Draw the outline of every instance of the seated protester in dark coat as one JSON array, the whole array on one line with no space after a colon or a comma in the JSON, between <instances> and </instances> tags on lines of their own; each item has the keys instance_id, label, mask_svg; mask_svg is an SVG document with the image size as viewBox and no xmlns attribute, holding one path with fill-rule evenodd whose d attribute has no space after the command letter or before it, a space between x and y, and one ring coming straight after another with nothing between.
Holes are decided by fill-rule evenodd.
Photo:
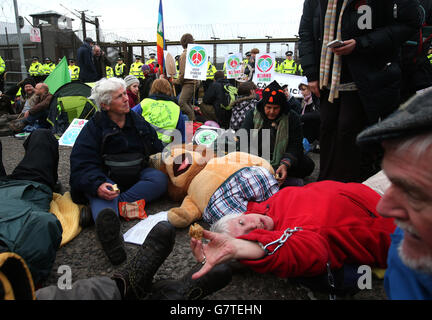
<instances>
[{"instance_id":1,"label":"seated protester in dark coat","mask_svg":"<svg viewBox=\"0 0 432 320\"><path fill-rule=\"evenodd\" d=\"M164 145L167 145L173 141L173 139L178 143L185 143L186 130L185 129L185 121L177 101L173 94L171 86L168 80L164 79L158 79L153 82L149 97L141 101L141 103L134 107L132 110L143 116L145 120L149 122L155 129L157 131L158 137ZM178 130L175 133L174 130Z\"/></svg>"},{"instance_id":2,"label":"seated protester in dark coat","mask_svg":"<svg viewBox=\"0 0 432 320\"><path fill-rule=\"evenodd\" d=\"M301 103L290 93L288 85L283 85L282 88L287 98L288 104L292 110L296 112L300 115L301 113Z\"/></svg>"},{"instance_id":3,"label":"seated protester in dark coat","mask_svg":"<svg viewBox=\"0 0 432 320\"><path fill-rule=\"evenodd\" d=\"M236 130L240 129L243 122L245 118L249 111L255 108L258 102L258 97L255 91L257 87L253 82L249 81L250 82L244 82L239 85L238 92L238 98L231 104L232 116L231 114L230 127L231 129Z\"/></svg>"},{"instance_id":4,"label":"seated protester in dark coat","mask_svg":"<svg viewBox=\"0 0 432 320\"><path fill-rule=\"evenodd\" d=\"M103 248L109 259L114 264L119 264L126 259L126 252L123 246L123 239L120 233L120 227L119 214L124 215L123 211L119 212L119 203L125 202L140 205L153 201L166 192L168 180L167 176L159 170L149 168L147 164L149 156L162 151L163 147L155 131L147 121L135 112L130 112L124 79L114 78L99 80L92 90L92 96L101 111L96 113L79 134L71 153L70 160L71 171L70 176L71 195L74 203L90 203L92 214L96 224L96 231Z\"/></svg>"},{"instance_id":5,"label":"seated protester in dark coat","mask_svg":"<svg viewBox=\"0 0 432 320\"><path fill-rule=\"evenodd\" d=\"M298 87L304 97L301 104L301 111L300 113L303 126L303 132L304 136L311 144L315 142L319 142L320 130L320 102L319 98L314 95L310 90L308 85L301 83Z\"/></svg>"},{"instance_id":6,"label":"seated protester in dark coat","mask_svg":"<svg viewBox=\"0 0 432 320\"><path fill-rule=\"evenodd\" d=\"M303 185L302 179L312 173L315 167L314 163L304 152L302 143L303 139L300 117L297 113L291 110L287 102L286 96L278 83L274 80L268 87L263 90L263 97L257 105L256 109L250 111L246 117L241 129L247 129L249 137L249 146L251 153L256 154L269 160L276 172L276 178L282 187L289 185ZM243 144L240 136L239 144L240 150ZM271 141L262 141L268 136ZM258 146L258 150L253 150L256 143ZM268 130L268 135L266 131L263 135L264 130ZM265 154L268 149L270 154Z\"/></svg>"},{"instance_id":7,"label":"seated protester in dark coat","mask_svg":"<svg viewBox=\"0 0 432 320\"><path fill-rule=\"evenodd\" d=\"M58 178L57 172L59 159L58 142L49 129L39 129L32 132L23 143L25 153L23 159L8 176L2 162L2 146L0 141L0 197L1 201L0 212L0 253L9 251L21 256L26 261L36 286L40 284L49 277L62 239L62 225L55 215L50 212L50 206ZM15 283L20 281L10 281Z\"/></svg>"},{"instance_id":8,"label":"seated protester in dark coat","mask_svg":"<svg viewBox=\"0 0 432 320\"><path fill-rule=\"evenodd\" d=\"M206 120L216 121L221 127L226 129L229 128L229 124L231 116L231 110L226 110L221 107L221 105L224 99L224 85L230 85L230 83L225 77L223 71L217 71L214 76L214 81L209 87L205 93L203 99L203 103L199 106L202 113Z\"/></svg>"}]
</instances>

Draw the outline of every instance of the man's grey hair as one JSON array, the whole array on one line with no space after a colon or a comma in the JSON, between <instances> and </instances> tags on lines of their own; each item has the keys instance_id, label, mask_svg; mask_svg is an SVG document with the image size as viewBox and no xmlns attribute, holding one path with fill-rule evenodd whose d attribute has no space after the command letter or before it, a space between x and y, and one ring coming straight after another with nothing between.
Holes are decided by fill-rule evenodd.
<instances>
[{"instance_id":1,"label":"man's grey hair","mask_svg":"<svg viewBox=\"0 0 432 320\"><path fill-rule=\"evenodd\" d=\"M90 99L93 99L100 110L102 110L102 104L110 105L112 101L112 97L113 93L121 88L126 90L126 84L124 80L116 77L108 79L104 78L98 81L92 89Z\"/></svg>"},{"instance_id":2,"label":"man's grey hair","mask_svg":"<svg viewBox=\"0 0 432 320\"><path fill-rule=\"evenodd\" d=\"M233 219L239 217L243 215L242 213L235 213L231 214L228 214L223 217L211 226L210 231L220 233L230 234L230 231L228 227L228 223Z\"/></svg>"},{"instance_id":3,"label":"man's grey hair","mask_svg":"<svg viewBox=\"0 0 432 320\"><path fill-rule=\"evenodd\" d=\"M430 132L406 138L403 138L387 142L393 146L396 153L399 154L409 152L413 154L417 158L421 157L432 145L432 131ZM384 141L384 146L386 143Z\"/></svg>"}]
</instances>

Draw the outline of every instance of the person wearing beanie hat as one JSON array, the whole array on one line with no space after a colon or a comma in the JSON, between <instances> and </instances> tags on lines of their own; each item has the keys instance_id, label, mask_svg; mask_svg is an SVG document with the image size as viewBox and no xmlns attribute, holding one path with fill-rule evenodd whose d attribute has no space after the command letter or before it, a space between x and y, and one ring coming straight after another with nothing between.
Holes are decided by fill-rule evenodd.
<instances>
[{"instance_id":1,"label":"person wearing beanie hat","mask_svg":"<svg viewBox=\"0 0 432 320\"><path fill-rule=\"evenodd\" d=\"M387 263L388 267L385 273L384 284L385 290L389 299L401 300L432 300L432 173L431 169L432 157L432 90L428 89L424 93L417 94L405 103L395 112L382 121L362 131L357 137L357 144L361 147L375 152L384 151L382 164L383 172L390 182L384 191L381 199L377 206L377 210L380 215L394 220L397 226L396 230L391 237L392 241L388 254Z\"/></svg>"},{"instance_id":2,"label":"person wearing beanie hat","mask_svg":"<svg viewBox=\"0 0 432 320\"><path fill-rule=\"evenodd\" d=\"M126 84L127 93L129 100L129 106L131 109L137 105L140 101L140 97L139 86L140 84L139 79L132 75L129 75L124 78L124 80Z\"/></svg>"},{"instance_id":3,"label":"person wearing beanie hat","mask_svg":"<svg viewBox=\"0 0 432 320\"><path fill-rule=\"evenodd\" d=\"M258 141L258 150L249 150L253 153L265 158L270 156L269 160L276 172L276 178L282 187L290 185L303 185L302 179L309 175L313 172L315 165L313 161L308 156L304 154L303 145L303 137L300 117L295 111L291 110L282 87L275 80L263 90L263 97L258 103L256 109L251 110L246 116L241 129L247 130L249 137L249 141ZM270 141L263 141L263 137L269 136L263 133L266 129L270 134ZM266 156L264 146L270 146L270 154Z\"/></svg>"}]
</instances>

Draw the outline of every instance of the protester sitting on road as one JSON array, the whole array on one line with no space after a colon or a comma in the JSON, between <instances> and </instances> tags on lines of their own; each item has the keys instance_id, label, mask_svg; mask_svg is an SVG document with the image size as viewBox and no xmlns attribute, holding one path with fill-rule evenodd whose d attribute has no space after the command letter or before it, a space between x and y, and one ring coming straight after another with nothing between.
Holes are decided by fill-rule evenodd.
<instances>
[{"instance_id":1,"label":"protester sitting on road","mask_svg":"<svg viewBox=\"0 0 432 320\"><path fill-rule=\"evenodd\" d=\"M23 116L19 119L15 121L10 123L11 130L17 133L23 131L24 129L29 132L39 128L50 128L50 124L48 123L46 119L48 115L50 105L53 95L49 92L49 88L47 84L43 83L38 83L35 87L34 94L27 100L23 110L22 109Z\"/></svg>"},{"instance_id":2,"label":"protester sitting on road","mask_svg":"<svg viewBox=\"0 0 432 320\"><path fill-rule=\"evenodd\" d=\"M124 78L126 84L127 94L128 96L129 106L132 110L132 108L139 104L140 98L139 87L140 83L138 79L133 75L129 75Z\"/></svg>"},{"instance_id":3,"label":"protester sitting on road","mask_svg":"<svg viewBox=\"0 0 432 320\"><path fill-rule=\"evenodd\" d=\"M381 196L366 185L354 183L347 184L331 181L324 181L310 184L303 187L290 187L283 189L264 202L249 202L245 214L228 214L211 227L212 232L204 230L203 237L211 241L207 244L191 239L191 247L196 259L203 262L204 266L199 272L193 275L193 279L199 278L217 264L234 259L260 273L270 272L282 278L322 276L327 279L335 278L335 290L331 291L330 284L327 289L334 294L350 288L342 286L344 266L348 265L355 268L354 275L360 276L354 266L366 265L385 268L388 249L390 245L390 235L395 229L392 219L384 219L377 214L376 206ZM354 286L358 285L355 279Z\"/></svg>"},{"instance_id":4,"label":"protester sitting on road","mask_svg":"<svg viewBox=\"0 0 432 320\"><path fill-rule=\"evenodd\" d=\"M229 127L229 123L231 116L231 110L224 109L221 105L224 101L225 91L224 86L229 86L230 84L229 80L226 79L223 71L217 71L214 75L214 81L208 88L204 95L202 105L201 103L199 107L202 113L206 120L214 121L218 123L221 127L225 129Z\"/></svg>"},{"instance_id":5,"label":"protester sitting on road","mask_svg":"<svg viewBox=\"0 0 432 320\"><path fill-rule=\"evenodd\" d=\"M303 179L314 171L314 163L303 151L303 137L300 119L300 116L289 107L285 94L279 84L274 80L263 92L263 97L258 103L256 108L247 114L241 129L246 129L249 135L249 145L252 149L256 141L258 142L258 150L250 149L251 153L256 154L262 157L270 156L270 162L276 172L277 180L283 187L289 185L303 185ZM270 155L263 154L264 148L268 148ZM262 141L265 136L270 136L270 141ZM269 135L263 134L265 130L269 130Z\"/></svg>"},{"instance_id":6,"label":"protester sitting on road","mask_svg":"<svg viewBox=\"0 0 432 320\"><path fill-rule=\"evenodd\" d=\"M57 170L59 161L58 142L48 129L39 129L31 133L24 142L25 155L10 175L7 175L2 162L2 146L0 140L0 197L1 201L0 212L1 221L0 226L0 252L12 252L21 256L27 263L34 281L38 284L48 278L54 263L57 251L60 245L62 237L62 226L54 214L50 213L50 206L53 196L53 191L57 191L56 185L58 178Z\"/></svg>"},{"instance_id":7,"label":"protester sitting on road","mask_svg":"<svg viewBox=\"0 0 432 320\"><path fill-rule=\"evenodd\" d=\"M81 131L73 147L70 158L71 169L70 176L71 195L74 202L83 204L90 203L93 219L96 223L96 231L103 248L109 259L114 264L119 264L126 259L126 252L123 246L123 240L120 234L119 203L143 202L148 203L160 197L167 189L168 179L166 175L160 171L148 167L149 156L162 151L163 146L157 136L156 132L147 121L135 112L130 112L126 90L126 85L123 79L115 78L99 80L92 90L92 97L100 109Z\"/></svg>"},{"instance_id":8,"label":"protester sitting on road","mask_svg":"<svg viewBox=\"0 0 432 320\"><path fill-rule=\"evenodd\" d=\"M301 105L299 101L290 93L288 85L283 85L282 88L287 98L288 103L292 110L296 112L300 115L301 113Z\"/></svg>"},{"instance_id":9,"label":"protester sitting on road","mask_svg":"<svg viewBox=\"0 0 432 320\"><path fill-rule=\"evenodd\" d=\"M303 126L303 132L304 136L311 144L315 142L319 142L320 132L320 102L319 98L314 95L311 91L308 85L301 83L298 87L301 92L303 99L301 105L301 119Z\"/></svg>"},{"instance_id":10,"label":"protester sitting on road","mask_svg":"<svg viewBox=\"0 0 432 320\"><path fill-rule=\"evenodd\" d=\"M81 279L72 284L71 289L61 289L58 285L45 287L34 291L33 278L26 273L26 262L19 256L10 252L0 253L0 287L11 289L7 291L0 290L0 300L6 299L27 300L35 299L40 300L166 300L196 300L201 299L212 293L225 287L231 280L232 275L230 268L226 265L219 266L201 278L193 281L190 276L200 268L201 264L196 265L191 270L178 280L159 280L152 285L153 277L172 250L175 242L175 228L165 221L159 223L151 230L143 244L137 250L133 258L123 267L115 272L111 277L99 276L86 279ZM7 267L13 264L14 268Z\"/></svg>"},{"instance_id":11,"label":"protester sitting on road","mask_svg":"<svg viewBox=\"0 0 432 320\"><path fill-rule=\"evenodd\" d=\"M362 147L366 147L371 150L377 150L372 146L381 144L384 149L384 156L382 166L384 171L391 183L378 204L377 211L384 217L394 219L397 226L396 230L392 236L392 241L387 260L388 266L385 276L384 284L386 293L389 299L432 299L432 173L431 169L432 157L432 91L430 90L422 94L415 96L404 105L396 112L385 120L365 130L358 136L357 141Z\"/></svg>"},{"instance_id":12,"label":"protester sitting on road","mask_svg":"<svg viewBox=\"0 0 432 320\"><path fill-rule=\"evenodd\" d=\"M230 121L230 128L234 130L239 130L248 112L256 107L258 100L257 94L255 92L256 86L253 82L249 81L247 82L243 82L239 85L238 90L238 98L233 102L231 106L232 113Z\"/></svg>"},{"instance_id":13,"label":"protester sitting on road","mask_svg":"<svg viewBox=\"0 0 432 320\"><path fill-rule=\"evenodd\" d=\"M184 117L177 103L177 99L173 95L171 84L165 79L158 79L153 82L149 97L141 101L141 103L132 109L134 111L143 116L156 130L159 138L164 145L171 143L175 134L172 130L177 130L178 143L184 143L186 134Z\"/></svg>"}]
</instances>

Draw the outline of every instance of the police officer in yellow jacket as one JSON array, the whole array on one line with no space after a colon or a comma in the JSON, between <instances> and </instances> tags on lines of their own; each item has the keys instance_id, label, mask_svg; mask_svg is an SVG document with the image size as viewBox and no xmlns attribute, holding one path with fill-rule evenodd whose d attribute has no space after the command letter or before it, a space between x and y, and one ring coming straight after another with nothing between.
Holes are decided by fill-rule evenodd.
<instances>
[{"instance_id":1,"label":"police officer in yellow jacket","mask_svg":"<svg viewBox=\"0 0 432 320\"><path fill-rule=\"evenodd\" d=\"M4 73L6 69L6 66L4 61L0 55L0 91L4 92Z\"/></svg>"},{"instance_id":2,"label":"police officer in yellow jacket","mask_svg":"<svg viewBox=\"0 0 432 320\"><path fill-rule=\"evenodd\" d=\"M150 53L149 55L150 57L151 58L147 60L146 63L148 65L156 61L155 57L156 55L155 53Z\"/></svg>"},{"instance_id":3,"label":"police officer in yellow jacket","mask_svg":"<svg viewBox=\"0 0 432 320\"><path fill-rule=\"evenodd\" d=\"M47 57L44 59L45 63L43 65L43 70L44 76L48 76L54 70L56 66L49 57Z\"/></svg>"},{"instance_id":4,"label":"police officer in yellow jacket","mask_svg":"<svg viewBox=\"0 0 432 320\"><path fill-rule=\"evenodd\" d=\"M28 70L30 75L34 80L37 83L41 82L43 79L44 72L43 65L39 62L39 58L37 56L33 56L32 58L32 62Z\"/></svg>"},{"instance_id":5,"label":"police officer in yellow jacket","mask_svg":"<svg viewBox=\"0 0 432 320\"><path fill-rule=\"evenodd\" d=\"M79 67L75 64L75 60L73 59L69 59L69 66L68 66L70 73L71 77L71 81L75 81L79 80L80 67Z\"/></svg>"},{"instance_id":6,"label":"police officer in yellow jacket","mask_svg":"<svg viewBox=\"0 0 432 320\"><path fill-rule=\"evenodd\" d=\"M206 80L203 83L204 92L207 91L208 87L210 86L214 79L214 75L217 71L216 67L210 62L210 58L209 56L208 65Z\"/></svg>"},{"instance_id":7,"label":"police officer in yellow jacket","mask_svg":"<svg viewBox=\"0 0 432 320\"><path fill-rule=\"evenodd\" d=\"M142 66L144 65L142 61L142 58L143 57L139 56L134 57L136 58L135 62L131 65L129 73L130 75L134 75L135 77L139 79L143 79L145 78L144 74L142 70Z\"/></svg>"},{"instance_id":8,"label":"police officer in yellow jacket","mask_svg":"<svg viewBox=\"0 0 432 320\"><path fill-rule=\"evenodd\" d=\"M248 66L250 55L251 57L251 53L249 51L245 53L246 58L242 61L243 67L244 68L246 68L247 64Z\"/></svg>"},{"instance_id":9,"label":"police officer in yellow jacket","mask_svg":"<svg viewBox=\"0 0 432 320\"><path fill-rule=\"evenodd\" d=\"M112 67L108 65L106 65L106 77L107 79L115 77L114 76L114 71Z\"/></svg>"},{"instance_id":10,"label":"police officer in yellow jacket","mask_svg":"<svg viewBox=\"0 0 432 320\"><path fill-rule=\"evenodd\" d=\"M127 68L126 64L124 62L122 57L118 57L117 60L117 64L116 64L114 69L114 73L117 78L121 78L124 79L124 77L128 75Z\"/></svg>"},{"instance_id":11,"label":"police officer in yellow jacket","mask_svg":"<svg viewBox=\"0 0 432 320\"><path fill-rule=\"evenodd\" d=\"M278 66L276 71L280 73L287 74L298 74L298 67L297 63L293 60L293 52L291 51L287 51L286 54L286 60L285 60Z\"/></svg>"}]
</instances>

